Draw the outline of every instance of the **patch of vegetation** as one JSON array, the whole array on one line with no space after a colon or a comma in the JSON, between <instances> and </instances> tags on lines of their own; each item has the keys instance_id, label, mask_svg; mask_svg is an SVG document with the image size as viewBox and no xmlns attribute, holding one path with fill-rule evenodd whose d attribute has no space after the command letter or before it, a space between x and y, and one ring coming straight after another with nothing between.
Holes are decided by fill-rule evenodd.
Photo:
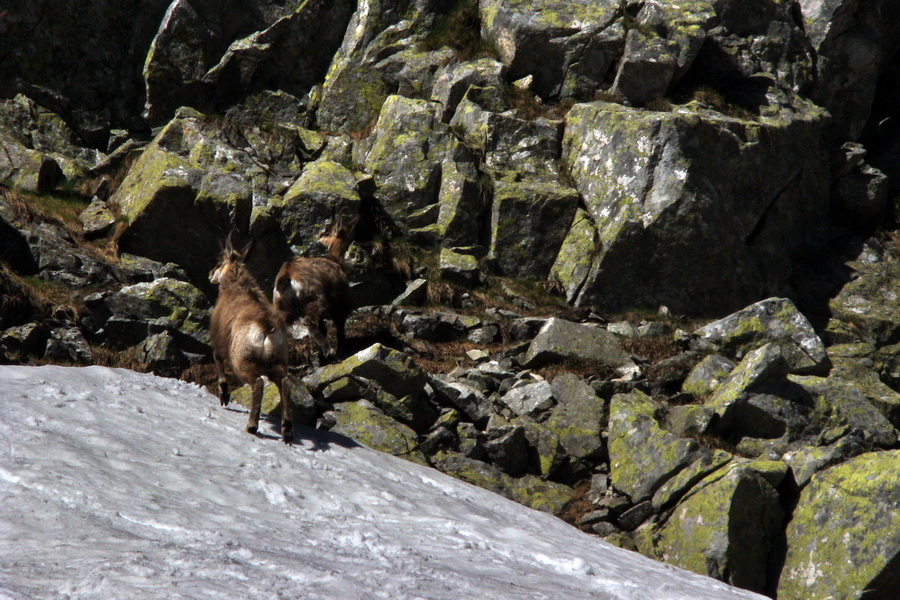
<instances>
[{"instance_id":1,"label":"patch of vegetation","mask_svg":"<svg viewBox=\"0 0 900 600\"><path fill-rule=\"evenodd\" d=\"M575 103L571 98L552 103L544 103L539 96L527 88L512 84L507 87L506 93L509 104L515 111L516 115L523 120L531 120L542 118L553 120L560 120L564 118Z\"/></svg>"},{"instance_id":2,"label":"patch of vegetation","mask_svg":"<svg viewBox=\"0 0 900 600\"><path fill-rule=\"evenodd\" d=\"M445 16L441 18L422 43L422 49L428 51L434 51L446 46L452 48L460 61L465 61L485 57L497 58L497 53L493 45L481 38L481 21L479 11L479 4L477 0L458 0Z\"/></svg>"}]
</instances>

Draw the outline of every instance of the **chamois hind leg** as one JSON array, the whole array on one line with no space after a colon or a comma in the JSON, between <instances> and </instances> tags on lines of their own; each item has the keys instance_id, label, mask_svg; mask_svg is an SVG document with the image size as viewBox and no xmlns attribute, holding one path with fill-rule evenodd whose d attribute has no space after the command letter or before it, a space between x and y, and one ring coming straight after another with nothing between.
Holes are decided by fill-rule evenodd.
<instances>
[{"instance_id":1,"label":"chamois hind leg","mask_svg":"<svg viewBox=\"0 0 900 600\"><path fill-rule=\"evenodd\" d=\"M264 381L262 377L257 377L252 387L252 395L250 412L246 428L246 432L253 434L257 434L264 386Z\"/></svg>"},{"instance_id":2,"label":"chamois hind leg","mask_svg":"<svg viewBox=\"0 0 900 600\"><path fill-rule=\"evenodd\" d=\"M272 374L272 378L279 392L281 407L281 430L283 442L289 444L293 443L293 417L292 404L290 398L290 391L288 386L286 369L277 366Z\"/></svg>"},{"instance_id":3,"label":"chamois hind leg","mask_svg":"<svg viewBox=\"0 0 900 600\"><path fill-rule=\"evenodd\" d=\"M214 352L213 356L217 371L218 397L219 397L221 406L227 406L230 400L229 389L225 371L224 361Z\"/></svg>"}]
</instances>

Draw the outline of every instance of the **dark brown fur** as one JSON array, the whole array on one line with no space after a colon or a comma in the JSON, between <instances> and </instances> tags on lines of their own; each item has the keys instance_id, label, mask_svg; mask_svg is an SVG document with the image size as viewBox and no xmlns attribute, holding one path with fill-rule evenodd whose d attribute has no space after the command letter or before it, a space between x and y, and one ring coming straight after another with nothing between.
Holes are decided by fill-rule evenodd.
<instances>
[{"instance_id":1,"label":"dark brown fur","mask_svg":"<svg viewBox=\"0 0 900 600\"><path fill-rule=\"evenodd\" d=\"M229 403L229 392L224 366L229 366L241 382L253 387L249 419L246 430L251 433L257 432L265 376L277 386L281 398L282 418L282 440L287 443L293 442L293 435L290 403L284 383L287 374L288 352L286 324L283 317L263 293L243 264L251 244L237 252L232 245L233 233L228 239L217 266L210 274L210 281L219 284L219 296L211 318L210 334L218 376L219 399L222 407Z\"/></svg>"},{"instance_id":2,"label":"dark brown fur","mask_svg":"<svg viewBox=\"0 0 900 600\"><path fill-rule=\"evenodd\" d=\"M327 332L326 319L330 319L334 324L336 336L335 354L339 353L345 345L345 323L352 309L349 285L344 257L358 217L345 224L339 216L320 233L318 240L326 249L328 253L326 257L294 257L283 264L276 278L273 297L276 307L283 311L289 323L303 319L320 350L327 347Z\"/></svg>"}]
</instances>

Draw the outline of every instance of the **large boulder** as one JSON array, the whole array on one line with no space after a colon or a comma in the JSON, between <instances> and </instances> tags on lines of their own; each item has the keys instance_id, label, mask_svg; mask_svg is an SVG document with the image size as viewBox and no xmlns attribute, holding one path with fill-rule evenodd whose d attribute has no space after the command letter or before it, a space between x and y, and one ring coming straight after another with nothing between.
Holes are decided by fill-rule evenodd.
<instances>
[{"instance_id":1,"label":"large boulder","mask_svg":"<svg viewBox=\"0 0 900 600\"><path fill-rule=\"evenodd\" d=\"M801 104L797 109L748 121L700 109L669 112L642 111L608 103L577 104L568 112L562 157L598 231L598 242L589 271L574 302L579 305L600 305L611 310L664 305L677 312L691 314L734 310L789 286L792 255L824 235L828 206L828 168L823 145L827 113L810 104ZM786 155L801 157L796 162L777 159Z\"/></svg>"},{"instance_id":2,"label":"large boulder","mask_svg":"<svg viewBox=\"0 0 900 600\"><path fill-rule=\"evenodd\" d=\"M810 42L816 53L816 79L812 94L815 101L829 110L835 118L839 139L858 139L869 116L878 80L888 62L893 59L900 43L900 7L894 2L882 0L863 2L856 0L800 0L803 23Z\"/></svg>"},{"instance_id":3,"label":"large boulder","mask_svg":"<svg viewBox=\"0 0 900 600\"><path fill-rule=\"evenodd\" d=\"M783 527L784 515L775 486L768 478L768 469L765 464L761 474L752 463L742 461L732 463L714 472L696 485L684 499L673 508L665 520L647 533L639 547L643 553L689 570L721 580L733 585L762 593L770 583L767 577L770 554L776 546Z\"/></svg>"},{"instance_id":4,"label":"large boulder","mask_svg":"<svg viewBox=\"0 0 900 600\"><path fill-rule=\"evenodd\" d=\"M574 189L551 183L508 183L497 180L494 187L493 205L491 215L491 240L489 257L494 267L503 275L544 279L550 272L577 210L578 196Z\"/></svg>"},{"instance_id":5,"label":"large boulder","mask_svg":"<svg viewBox=\"0 0 900 600\"><path fill-rule=\"evenodd\" d=\"M900 501L900 450L865 454L817 474L802 492L786 532L788 549L777 592L780 600L799 600L809 598L858 598L887 599L895 596L900 578L900 512L896 509Z\"/></svg>"},{"instance_id":6,"label":"large boulder","mask_svg":"<svg viewBox=\"0 0 900 600\"><path fill-rule=\"evenodd\" d=\"M442 165L446 159L452 159L461 145L453 138L447 125L440 121L441 106L434 102L415 100L394 95L385 100L366 158L367 167L371 170L377 186L376 197L391 217L400 224L410 227L420 227L434 223L439 213L438 194L441 185Z\"/></svg>"},{"instance_id":7,"label":"large boulder","mask_svg":"<svg viewBox=\"0 0 900 600\"><path fill-rule=\"evenodd\" d=\"M695 346L714 350L727 357L740 360L749 352L767 343L774 343L780 348L790 372L804 374L827 372L830 364L824 345L808 320L788 298L770 298L756 303L726 317L708 324L694 332L699 339L694 342Z\"/></svg>"},{"instance_id":8,"label":"large boulder","mask_svg":"<svg viewBox=\"0 0 900 600\"><path fill-rule=\"evenodd\" d=\"M620 50L624 39L624 16L618 11L621 4L618 0L604 0L600 2L585 0L562 3L545 0L533 2L519 2L512 0L483 0L479 3L482 37L494 45L503 64L507 67L509 79L514 81L532 75L534 92L545 98L556 97L586 96L598 89Z\"/></svg>"},{"instance_id":9,"label":"large boulder","mask_svg":"<svg viewBox=\"0 0 900 600\"><path fill-rule=\"evenodd\" d=\"M170 5L150 46L143 73L147 94L145 116L151 124L158 125L169 120L179 106L192 106L202 110L221 108L239 100L246 93L269 87L277 88L298 96L306 95L313 85L322 80L339 44L356 3L344 0L318 3L285 4L262 2L253 11L238 2L213 3L204 0L187 2L179 0Z\"/></svg>"},{"instance_id":10,"label":"large boulder","mask_svg":"<svg viewBox=\"0 0 900 600\"><path fill-rule=\"evenodd\" d=\"M171 262L184 268L191 280L206 291L212 291L207 276L216 259L222 241L234 227L245 233L249 230L252 207L267 205L273 190L284 190L300 168L299 151L305 144L301 131L282 127L271 135L265 135L259 128L216 117L208 117L190 109L181 109L175 119L168 123L142 153L109 201L119 206L129 225L120 239L120 249L166 263ZM273 237L266 244L278 244L278 237Z\"/></svg>"},{"instance_id":11,"label":"large boulder","mask_svg":"<svg viewBox=\"0 0 900 600\"><path fill-rule=\"evenodd\" d=\"M663 484L691 464L710 452L693 439L680 438L664 430L660 424L661 406L643 393L638 391L627 394L618 394L611 400L609 423L609 445L610 479L614 488L627 495L635 503L650 499Z\"/></svg>"},{"instance_id":12,"label":"large boulder","mask_svg":"<svg viewBox=\"0 0 900 600\"><path fill-rule=\"evenodd\" d=\"M576 323L558 318L551 318L544 323L530 344L524 356L524 365L530 368L543 366L549 363L572 359L578 361L594 361L604 366L617 370L623 375L632 374L636 368L628 354L623 350L617 337L604 329L593 325Z\"/></svg>"}]
</instances>

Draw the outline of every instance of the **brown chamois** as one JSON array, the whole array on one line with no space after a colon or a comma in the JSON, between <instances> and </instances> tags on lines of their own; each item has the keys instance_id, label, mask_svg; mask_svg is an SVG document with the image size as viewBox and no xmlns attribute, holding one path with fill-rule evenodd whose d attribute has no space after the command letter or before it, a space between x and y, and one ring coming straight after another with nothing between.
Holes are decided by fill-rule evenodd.
<instances>
[{"instance_id":1,"label":"brown chamois","mask_svg":"<svg viewBox=\"0 0 900 600\"><path fill-rule=\"evenodd\" d=\"M238 251L233 248L234 230L228 237L216 267L210 273L210 282L219 285L219 294L211 319L210 334L214 358L217 369L219 398L222 406L229 404L229 391L225 373L226 363L240 381L252 387L252 399L246 431L252 434L257 433L264 385L263 375L277 386L281 399L282 421L282 438L285 443L293 443L293 432L291 406L284 380L287 376L288 352L288 337L287 326L282 315L266 297L244 265L244 261L253 241Z\"/></svg>"},{"instance_id":2,"label":"brown chamois","mask_svg":"<svg viewBox=\"0 0 900 600\"><path fill-rule=\"evenodd\" d=\"M320 233L317 240L328 251L325 257L294 257L283 264L275 280L273 298L275 306L283 311L289 323L303 319L321 354L328 345L328 333L325 320L330 319L334 324L337 342L332 354L337 355L345 345L345 323L352 309L350 290L344 256L358 220L358 216L345 223L341 215L336 215Z\"/></svg>"}]
</instances>

